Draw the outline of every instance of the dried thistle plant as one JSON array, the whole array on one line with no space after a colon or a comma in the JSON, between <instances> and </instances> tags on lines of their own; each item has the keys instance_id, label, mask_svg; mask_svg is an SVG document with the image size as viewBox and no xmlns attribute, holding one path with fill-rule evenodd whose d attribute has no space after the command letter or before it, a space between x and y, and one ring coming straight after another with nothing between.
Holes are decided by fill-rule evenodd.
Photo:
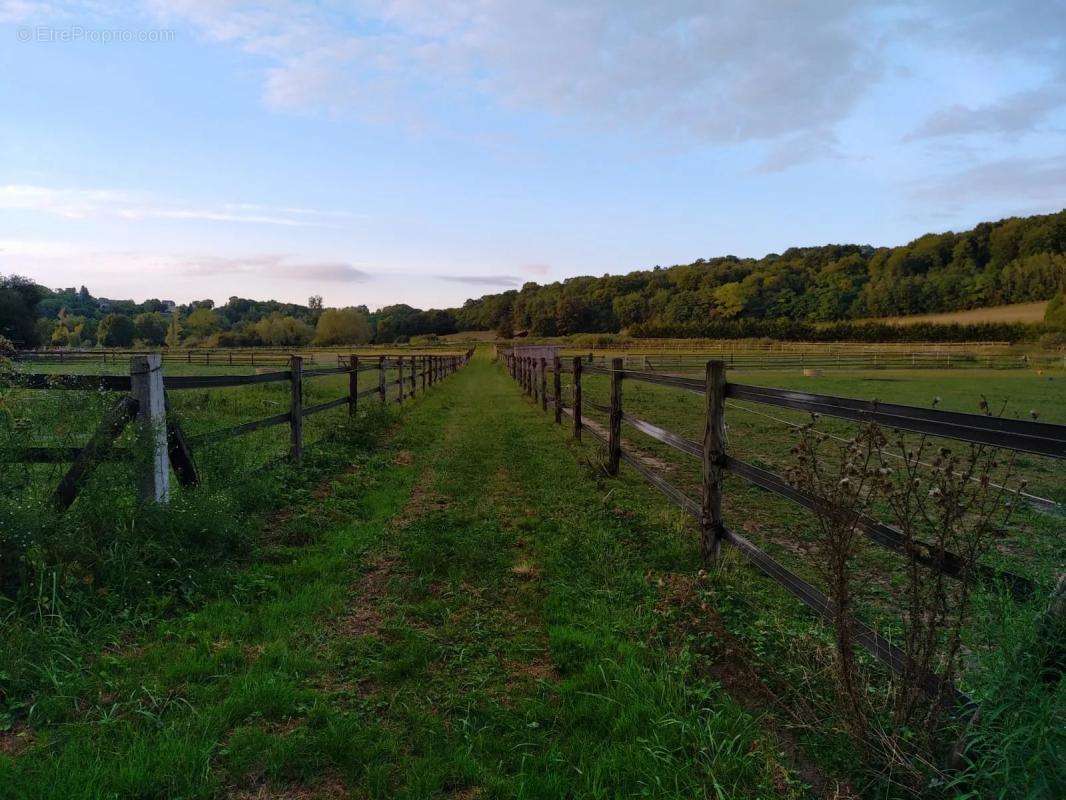
<instances>
[{"instance_id":1,"label":"dried thistle plant","mask_svg":"<svg viewBox=\"0 0 1066 800\"><path fill-rule=\"evenodd\" d=\"M954 696L950 695L962 668L963 632L973 613L974 585L982 578L980 561L993 550L1007 526L1014 506L1012 494L1025 488L1024 480L1015 480L1015 456L983 445L942 446L928 437L892 432L890 437L874 423L861 424L853 438L844 440L817 430L817 415L800 429L787 476L789 483L812 497L818 526L817 562L832 608L836 686L848 730L859 745L875 745L889 762L905 765L912 777L932 769L932 756ZM886 708L874 708L870 698L878 697L855 655L855 609L873 575L861 556L869 545L858 524L862 516L878 517L877 510L885 510L902 537L904 579L890 600L898 608L902 627L899 645L903 653L903 672L893 677ZM937 687L935 697L928 694L930 683ZM982 398L982 410L988 413L988 403Z\"/></svg>"},{"instance_id":2,"label":"dried thistle plant","mask_svg":"<svg viewBox=\"0 0 1066 800\"><path fill-rule=\"evenodd\" d=\"M1003 457L995 450L982 445L941 446L922 436L914 440L897 431L890 451L887 447L878 454L884 467L891 455L900 468L884 486L884 495L894 524L904 537L906 581L897 596L903 618L904 672L894 681L892 711L895 726L923 732L927 745L938 730L949 705L946 693L959 676L962 633L972 614L974 584L980 579L979 563L992 550L1008 524L1013 507L1009 486L1015 474L1015 458L1013 452ZM919 688L925 675L939 675L939 696L929 699ZM929 560L953 566L954 577L922 564ZM1025 481L1018 481L1018 489L1024 489Z\"/></svg>"},{"instance_id":3,"label":"dried thistle plant","mask_svg":"<svg viewBox=\"0 0 1066 800\"><path fill-rule=\"evenodd\" d=\"M874 425L863 425L853 439L845 440L830 437L816 429L817 415L798 429L799 440L792 450L794 463L785 475L792 485L814 498L819 534L815 543L815 565L826 587L831 606L831 621L835 638L834 662L838 695L852 737L859 743L866 739L870 712L866 679L862 674L856 655L855 609L870 578L859 566L862 553L868 545L857 524L876 500L882 484L881 466L879 453L886 443L880 429Z\"/></svg>"}]
</instances>

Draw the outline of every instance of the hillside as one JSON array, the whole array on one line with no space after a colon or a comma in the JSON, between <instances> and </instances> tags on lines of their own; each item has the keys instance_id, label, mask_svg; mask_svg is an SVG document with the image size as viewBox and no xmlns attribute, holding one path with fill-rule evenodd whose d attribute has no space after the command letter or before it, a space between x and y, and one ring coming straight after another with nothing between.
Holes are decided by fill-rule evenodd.
<instances>
[{"instance_id":1,"label":"hillside","mask_svg":"<svg viewBox=\"0 0 1066 800\"><path fill-rule=\"evenodd\" d=\"M522 289L470 300L456 314L461 328L528 329L533 335L562 335L581 332L616 332L624 328L641 335L699 335L699 326L739 320L788 320L812 323L947 312L1047 300L1066 283L1066 210L1057 214L1000 220L960 233L927 234L901 247L877 247L849 244L794 248L757 259L728 256L698 260L690 264L598 277L579 277L543 286L528 282Z\"/></svg>"}]
</instances>

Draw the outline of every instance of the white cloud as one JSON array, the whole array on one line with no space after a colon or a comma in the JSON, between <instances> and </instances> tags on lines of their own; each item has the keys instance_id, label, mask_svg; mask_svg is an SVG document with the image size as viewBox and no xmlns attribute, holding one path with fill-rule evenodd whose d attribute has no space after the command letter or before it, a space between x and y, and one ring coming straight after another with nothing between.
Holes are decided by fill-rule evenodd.
<instances>
[{"instance_id":1,"label":"white cloud","mask_svg":"<svg viewBox=\"0 0 1066 800\"><path fill-rule=\"evenodd\" d=\"M975 165L958 172L929 178L913 185L911 191L912 196L946 212L951 212L974 206L988 209L990 197L1014 203L1021 213L1061 207L1066 195L1066 152L1049 157L1015 158L997 160Z\"/></svg>"},{"instance_id":2,"label":"white cloud","mask_svg":"<svg viewBox=\"0 0 1066 800\"><path fill-rule=\"evenodd\" d=\"M332 14L331 7L284 2L209 2L205 0L155 1L149 5L166 23L187 22L211 40L231 43L268 60L263 97L271 107L298 110L350 111L365 117L418 123L420 100L439 92L474 90L503 106L606 123L678 132L699 141L726 142L767 139L829 125L845 117L882 69L863 13L870 4L838 0L798 3L787 0L667 0L657 3L592 0L581 5L535 0L477 3L374 0L352 4L347 15Z\"/></svg>"},{"instance_id":3,"label":"white cloud","mask_svg":"<svg viewBox=\"0 0 1066 800\"><path fill-rule=\"evenodd\" d=\"M768 149L758 171L777 172L808 160L843 157L836 137L886 74L910 82L917 95L927 86L952 98L909 136L907 141L972 133L1021 133L1039 126L1064 105L1061 76L1066 72L1066 4L1061 0L739 0L480 0L354 0L344 3L312 3L295 0L142 0L134 5L155 22L188 27L205 39L253 54L261 75L263 103L275 110L346 115L417 131L432 126L470 127L458 132L474 138L485 134L479 101L501 109L583 124L602 136L614 130L635 130L692 145L760 142ZM935 70L957 59L979 60L1003 75L1025 73L1047 85L1005 96L985 106L956 102ZM40 17L48 13L108 14L107 6L96 2L0 0L0 15ZM264 213L268 224L290 224L274 213ZM207 220L225 212L208 209ZM928 60L907 58L919 52Z\"/></svg>"},{"instance_id":4,"label":"white cloud","mask_svg":"<svg viewBox=\"0 0 1066 800\"><path fill-rule=\"evenodd\" d=\"M244 204L226 204L216 207L191 207L183 204L154 202L127 192L112 190L57 188L32 185L9 184L0 187L0 209L30 211L54 215L69 219L112 217L128 220L159 219L163 220L225 222L293 227L330 227L336 224L336 218L353 216L338 212L326 212L302 208L275 208Z\"/></svg>"}]
</instances>

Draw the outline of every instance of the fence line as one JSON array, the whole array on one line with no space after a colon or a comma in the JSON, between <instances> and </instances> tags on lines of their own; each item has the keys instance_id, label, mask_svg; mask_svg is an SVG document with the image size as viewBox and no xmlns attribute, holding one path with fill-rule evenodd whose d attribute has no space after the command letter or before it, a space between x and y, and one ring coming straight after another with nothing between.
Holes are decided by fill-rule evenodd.
<instances>
[{"instance_id":1,"label":"fence line","mask_svg":"<svg viewBox=\"0 0 1066 800\"><path fill-rule=\"evenodd\" d=\"M697 353L671 355L664 353L625 353L623 368L636 368L648 372L702 372L706 360L722 360L729 369L836 369L840 368L863 369L929 369L962 368L1018 369L1040 367L1066 367L1066 356L1052 352L1030 353L975 351L967 349L935 350L845 350L835 353L830 350L798 350L792 351L708 349ZM611 355L588 354L590 363L606 366L610 363Z\"/></svg>"},{"instance_id":2,"label":"fence line","mask_svg":"<svg viewBox=\"0 0 1066 800\"><path fill-rule=\"evenodd\" d=\"M181 348L158 350L116 349L50 349L18 350L14 357L15 361L65 364L90 362L117 364L136 355L159 354L163 363L180 363L213 366L263 366L287 364L291 355L298 354L311 364L335 363L339 368L351 354L340 348L293 348L248 347L244 348ZM466 352L444 343L438 346L419 346L411 350L409 357L426 355L459 356ZM365 353L363 357L378 356L380 352ZM379 349L396 350L395 346L383 346Z\"/></svg>"},{"instance_id":3,"label":"fence line","mask_svg":"<svg viewBox=\"0 0 1066 800\"><path fill-rule=\"evenodd\" d=\"M55 502L62 510L72 505L82 484L97 464L130 456L129 451L115 448L115 442L130 423L137 419L140 446L151 455L151 469L142 473L140 495L146 501L165 503L169 500L171 467L182 486L195 486L200 482L191 450L278 425L289 424L289 457L298 464L303 452L303 419L345 405L352 417L357 411L359 399L377 393L382 406L388 402L388 386L395 386L397 404L416 395L419 375L423 391L467 364L474 353L472 349L460 355L420 355L390 358L380 355L375 362L361 364L357 354L345 356L343 365L333 368L303 370L303 356L289 355L287 370L244 376L163 376L163 360L160 354L132 356L129 376L103 376L16 374L5 381L8 387L35 390L87 390L125 393L105 413L103 419L84 447L26 447L14 453L15 463L72 463L52 495ZM187 438L170 407L167 390L213 389L282 381L290 382L290 408L286 412ZM340 397L310 406L303 405L304 380L339 374L349 374L348 392ZM376 384L360 391L359 374L376 370L379 374ZM397 379L388 382L386 372L396 368Z\"/></svg>"},{"instance_id":4,"label":"fence line","mask_svg":"<svg viewBox=\"0 0 1066 800\"><path fill-rule=\"evenodd\" d=\"M749 540L726 527L722 515L723 474L732 473L759 487L817 512L827 502L794 488L784 478L728 455L724 434L726 398L819 413L852 421L875 422L896 429L1066 459L1066 426L1009 419L729 383L725 379L724 361L705 361L703 380L624 369L624 358L614 357L608 366L592 362L590 357L573 356L568 366L558 355L551 362L502 352L508 374L546 410L546 371L553 370L555 421L565 414L573 419L575 440L587 429L608 448L607 472L615 476L622 460L696 521L700 529L701 555L713 559L724 541L739 550L751 564L778 583L823 618L831 618L831 600ZM626 378L701 394L705 399L704 441L695 442L623 411L622 386ZM700 503L622 448L621 429L622 422L660 442L702 462ZM876 545L913 557L922 565L957 579L968 577L968 564L962 557L922 542L908 542L900 530L864 515L858 518L856 527ZM899 675L905 671L905 654L869 627L856 620L859 642L875 657ZM974 572L985 581L1002 583L1018 600L1030 596L1036 587L1026 577L976 564ZM582 400L581 381L583 373L608 376L611 382L609 407ZM921 679L929 695L951 697L957 704L970 705L969 697L932 674ZM582 403L608 414L609 426L606 435L582 422ZM562 401L561 374L572 374L573 404L567 408Z\"/></svg>"}]
</instances>

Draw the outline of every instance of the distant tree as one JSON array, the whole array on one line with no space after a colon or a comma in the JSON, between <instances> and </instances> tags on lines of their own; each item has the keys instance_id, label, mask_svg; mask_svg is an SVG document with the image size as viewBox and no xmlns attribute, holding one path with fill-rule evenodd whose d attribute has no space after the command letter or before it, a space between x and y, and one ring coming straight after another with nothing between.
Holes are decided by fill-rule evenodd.
<instances>
[{"instance_id":1,"label":"distant tree","mask_svg":"<svg viewBox=\"0 0 1066 800\"><path fill-rule=\"evenodd\" d=\"M167 336L168 328L167 320L157 312L141 313L134 318L135 332L136 338L152 346L158 346L164 344Z\"/></svg>"},{"instance_id":2,"label":"distant tree","mask_svg":"<svg viewBox=\"0 0 1066 800\"><path fill-rule=\"evenodd\" d=\"M131 347L136 333L136 328L132 319L127 316L118 314L109 314L100 321L97 330L97 340L100 345L107 347Z\"/></svg>"},{"instance_id":3,"label":"distant tree","mask_svg":"<svg viewBox=\"0 0 1066 800\"><path fill-rule=\"evenodd\" d=\"M277 346L301 346L309 343L314 335L314 330L306 323L301 320L275 312L257 322L253 327L256 334L263 344Z\"/></svg>"},{"instance_id":4,"label":"distant tree","mask_svg":"<svg viewBox=\"0 0 1066 800\"><path fill-rule=\"evenodd\" d=\"M741 282L730 282L721 285L713 291L713 296L719 309L723 316L730 317L739 316L744 309L745 301L745 294Z\"/></svg>"},{"instance_id":5,"label":"distant tree","mask_svg":"<svg viewBox=\"0 0 1066 800\"><path fill-rule=\"evenodd\" d=\"M1059 293L1049 302L1045 312L1044 322L1047 327L1053 330L1060 331L1066 331L1066 291Z\"/></svg>"},{"instance_id":6,"label":"distant tree","mask_svg":"<svg viewBox=\"0 0 1066 800\"><path fill-rule=\"evenodd\" d=\"M354 308L330 309L322 312L318 319L313 343L320 345L353 344L364 344L370 341L371 335L371 328L367 316Z\"/></svg>"},{"instance_id":7,"label":"distant tree","mask_svg":"<svg viewBox=\"0 0 1066 800\"><path fill-rule=\"evenodd\" d=\"M323 297L320 295L311 295L308 300L308 307L312 312L317 313L322 312L323 308Z\"/></svg>"},{"instance_id":8,"label":"distant tree","mask_svg":"<svg viewBox=\"0 0 1066 800\"><path fill-rule=\"evenodd\" d=\"M57 321L43 317L39 317L36 321L35 326L35 339L38 344L45 344L51 341L52 335L57 326Z\"/></svg>"},{"instance_id":9,"label":"distant tree","mask_svg":"<svg viewBox=\"0 0 1066 800\"><path fill-rule=\"evenodd\" d=\"M623 328L645 321L648 310L648 301L638 292L630 292L614 298L613 303L614 314Z\"/></svg>"},{"instance_id":10,"label":"distant tree","mask_svg":"<svg viewBox=\"0 0 1066 800\"><path fill-rule=\"evenodd\" d=\"M180 322L179 315L176 310L171 313L166 335L164 340L167 347L174 348L180 347L182 340L182 327Z\"/></svg>"},{"instance_id":11,"label":"distant tree","mask_svg":"<svg viewBox=\"0 0 1066 800\"><path fill-rule=\"evenodd\" d=\"M198 307L187 316L184 322L184 327L194 336L201 338L209 336L219 330L221 323L219 315L209 307Z\"/></svg>"},{"instance_id":12,"label":"distant tree","mask_svg":"<svg viewBox=\"0 0 1066 800\"><path fill-rule=\"evenodd\" d=\"M496 326L495 331L497 337L507 340L514 338L514 330L509 316L507 317L501 317Z\"/></svg>"},{"instance_id":13,"label":"distant tree","mask_svg":"<svg viewBox=\"0 0 1066 800\"><path fill-rule=\"evenodd\" d=\"M39 314L37 308L39 303L48 296L49 290L24 277L13 275L6 277L0 275L0 334L22 346L34 346L38 344L38 335L36 323Z\"/></svg>"}]
</instances>

